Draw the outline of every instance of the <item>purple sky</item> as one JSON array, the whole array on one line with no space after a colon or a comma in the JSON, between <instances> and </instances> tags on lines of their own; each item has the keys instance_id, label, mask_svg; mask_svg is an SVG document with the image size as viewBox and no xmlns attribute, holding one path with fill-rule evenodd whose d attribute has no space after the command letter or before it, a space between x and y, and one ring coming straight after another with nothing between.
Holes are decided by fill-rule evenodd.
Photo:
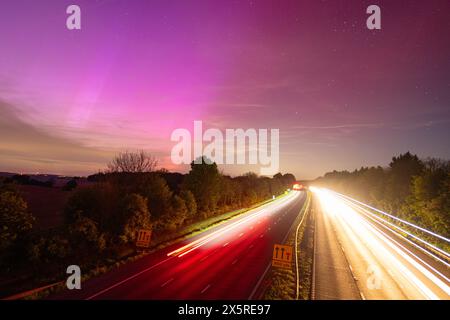
<instances>
[{"instance_id":1,"label":"purple sky","mask_svg":"<svg viewBox=\"0 0 450 320\"><path fill-rule=\"evenodd\" d=\"M207 127L224 128L280 128L280 171L293 173L299 178L312 178L334 169L352 169L365 165L386 165L393 155L410 150L422 157L432 156L450 159L450 36L450 1L285 1L160 1L4 0L0 7L0 171L45 172L64 174L90 174L103 168L113 154L121 150L145 149L157 156L162 167L182 171L185 167L176 167L170 163L171 133L176 128L192 129L194 120L202 120ZM82 31L66 30L66 6L77 3L82 9ZM366 27L366 7L377 3L382 9L382 31L369 31ZM223 166L224 173L237 174L253 169L246 166Z\"/></svg>"}]
</instances>

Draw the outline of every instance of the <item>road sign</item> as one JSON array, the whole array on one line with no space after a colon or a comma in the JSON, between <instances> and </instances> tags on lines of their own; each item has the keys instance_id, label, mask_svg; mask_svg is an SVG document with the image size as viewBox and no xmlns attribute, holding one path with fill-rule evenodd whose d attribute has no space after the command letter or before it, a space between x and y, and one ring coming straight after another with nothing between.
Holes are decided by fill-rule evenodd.
<instances>
[{"instance_id":1,"label":"road sign","mask_svg":"<svg viewBox=\"0 0 450 320\"><path fill-rule=\"evenodd\" d=\"M140 229L138 232L136 244L137 247L149 247L150 243L151 235L151 230L145 229Z\"/></svg>"},{"instance_id":2,"label":"road sign","mask_svg":"<svg viewBox=\"0 0 450 320\"><path fill-rule=\"evenodd\" d=\"M276 244L274 246L273 255L272 266L282 268L290 269L291 267L292 257L292 253L293 251L292 246Z\"/></svg>"}]
</instances>

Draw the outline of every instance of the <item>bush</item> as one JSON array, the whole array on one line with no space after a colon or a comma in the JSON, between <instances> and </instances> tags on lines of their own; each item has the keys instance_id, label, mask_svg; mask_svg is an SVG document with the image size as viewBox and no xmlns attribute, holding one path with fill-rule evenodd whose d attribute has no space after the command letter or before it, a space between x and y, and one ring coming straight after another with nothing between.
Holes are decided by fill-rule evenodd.
<instances>
[{"instance_id":1,"label":"bush","mask_svg":"<svg viewBox=\"0 0 450 320\"><path fill-rule=\"evenodd\" d=\"M75 179L70 179L72 180L69 180L63 188L64 191L70 191L76 188L78 184L77 183Z\"/></svg>"},{"instance_id":2,"label":"bush","mask_svg":"<svg viewBox=\"0 0 450 320\"><path fill-rule=\"evenodd\" d=\"M152 226L150 218L150 214L147 205L147 199L137 194L132 194L125 197L124 201L124 205L122 211L122 217L120 225L121 229L119 236L122 243L128 243L136 241L137 233L139 229L151 229Z\"/></svg>"},{"instance_id":3,"label":"bush","mask_svg":"<svg viewBox=\"0 0 450 320\"><path fill-rule=\"evenodd\" d=\"M16 193L12 191L2 191L0 194L0 253L7 250L16 242L19 237L23 236L32 230L35 219L27 210L27 205L23 199Z\"/></svg>"},{"instance_id":4,"label":"bush","mask_svg":"<svg viewBox=\"0 0 450 320\"><path fill-rule=\"evenodd\" d=\"M106 246L106 242L104 234L101 234L97 227L97 223L91 219L80 215L74 223L69 226L69 230L71 241L71 243L75 244L78 249L91 251L103 251Z\"/></svg>"},{"instance_id":5,"label":"bush","mask_svg":"<svg viewBox=\"0 0 450 320\"><path fill-rule=\"evenodd\" d=\"M181 190L180 195L181 199L183 199L187 210L187 219L192 219L196 217L197 210L197 206L194 195L193 195L191 191L187 190Z\"/></svg>"}]
</instances>

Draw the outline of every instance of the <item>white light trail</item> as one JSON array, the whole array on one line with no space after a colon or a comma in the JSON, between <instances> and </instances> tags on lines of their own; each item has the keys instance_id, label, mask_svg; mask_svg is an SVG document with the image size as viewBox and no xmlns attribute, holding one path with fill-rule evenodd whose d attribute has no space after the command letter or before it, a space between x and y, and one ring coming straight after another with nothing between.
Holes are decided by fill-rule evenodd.
<instances>
[{"instance_id":1,"label":"white light trail","mask_svg":"<svg viewBox=\"0 0 450 320\"><path fill-rule=\"evenodd\" d=\"M415 288L416 292L420 292L422 296L428 299L439 299L442 295L441 290L449 299L450 295L449 279L419 257L391 237L381 229L376 227L362 216L366 216L383 227L390 230L386 225L382 224L379 220L386 222L380 217L357 205L351 201L342 197L341 195L322 188L311 187L310 189L319 199L324 212L332 216L345 225L351 228L352 232L360 238L371 252L377 257L386 270L392 268L396 269L403 279L408 282L410 288ZM368 215L366 212L377 218L375 219ZM416 295L411 291L412 296ZM430 282L424 282L425 279Z\"/></svg>"},{"instance_id":2,"label":"white light trail","mask_svg":"<svg viewBox=\"0 0 450 320\"><path fill-rule=\"evenodd\" d=\"M340 196L348 199L359 204L369 208L393 219L399 221L412 227L422 231L440 239L450 243L450 239L426 229L411 223L407 221L385 212L381 210L364 203L352 198L334 191L329 190L327 191L332 192Z\"/></svg>"}]
</instances>

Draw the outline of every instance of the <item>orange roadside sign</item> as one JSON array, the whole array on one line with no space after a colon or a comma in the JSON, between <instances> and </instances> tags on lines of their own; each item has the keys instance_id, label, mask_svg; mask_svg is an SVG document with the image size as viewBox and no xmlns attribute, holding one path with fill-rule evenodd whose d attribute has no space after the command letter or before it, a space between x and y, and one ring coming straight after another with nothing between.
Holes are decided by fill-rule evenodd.
<instances>
[{"instance_id":1,"label":"orange roadside sign","mask_svg":"<svg viewBox=\"0 0 450 320\"><path fill-rule=\"evenodd\" d=\"M280 268L290 269L291 267L293 249L292 246L277 244L274 245L273 255L272 266Z\"/></svg>"},{"instance_id":2,"label":"orange roadside sign","mask_svg":"<svg viewBox=\"0 0 450 320\"><path fill-rule=\"evenodd\" d=\"M149 247L151 238L151 230L145 229L140 229L138 232L136 243L136 246L139 247L145 247L145 248Z\"/></svg>"}]
</instances>

